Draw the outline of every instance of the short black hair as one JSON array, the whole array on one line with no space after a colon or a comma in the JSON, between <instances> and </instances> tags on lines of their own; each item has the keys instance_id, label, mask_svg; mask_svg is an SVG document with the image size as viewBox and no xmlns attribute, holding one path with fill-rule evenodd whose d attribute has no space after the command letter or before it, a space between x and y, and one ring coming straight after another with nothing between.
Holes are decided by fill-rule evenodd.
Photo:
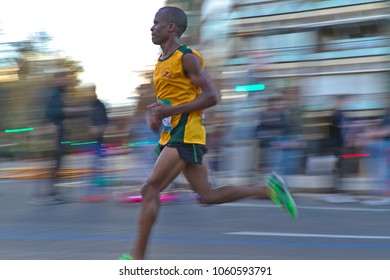
<instances>
[{"instance_id":1,"label":"short black hair","mask_svg":"<svg viewBox=\"0 0 390 280\"><path fill-rule=\"evenodd\" d=\"M178 33L179 37L184 33L187 28L187 17L184 11L181 9L177 7L171 6L167 6L160 8L159 11L164 11L169 21L175 24L178 28Z\"/></svg>"}]
</instances>

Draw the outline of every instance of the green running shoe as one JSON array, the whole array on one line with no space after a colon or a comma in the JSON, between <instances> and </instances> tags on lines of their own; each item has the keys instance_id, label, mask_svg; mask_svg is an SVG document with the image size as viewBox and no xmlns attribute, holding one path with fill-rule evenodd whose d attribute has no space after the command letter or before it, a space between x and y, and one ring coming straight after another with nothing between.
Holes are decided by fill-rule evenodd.
<instances>
[{"instance_id":1,"label":"green running shoe","mask_svg":"<svg viewBox=\"0 0 390 280\"><path fill-rule=\"evenodd\" d=\"M275 172L265 178L265 180L268 186L270 199L277 205L282 208L284 208L293 219L298 219L298 212L296 204L289 190L288 191L288 186L284 179Z\"/></svg>"},{"instance_id":2,"label":"green running shoe","mask_svg":"<svg viewBox=\"0 0 390 280\"><path fill-rule=\"evenodd\" d=\"M134 260L134 259L131 255L127 254L124 254L117 259L119 260Z\"/></svg>"}]
</instances>

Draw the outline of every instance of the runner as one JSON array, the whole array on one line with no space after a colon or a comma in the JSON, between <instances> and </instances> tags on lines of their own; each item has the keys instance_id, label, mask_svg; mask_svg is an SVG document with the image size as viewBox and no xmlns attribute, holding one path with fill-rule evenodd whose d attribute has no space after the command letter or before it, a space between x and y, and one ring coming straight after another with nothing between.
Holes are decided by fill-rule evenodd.
<instances>
[{"instance_id":1,"label":"runner","mask_svg":"<svg viewBox=\"0 0 390 280\"><path fill-rule=\"evenodd\" d=\"M154 80L157 102L148 107L149 112L147 120L150 128L155 131L162 127L159 143L156 150L159 155L149 177L141 189L142 199L137 235L132 256L124 255L119 259L144 259L150 234L159 212L160 203L159 194L182 172L192 188L200 197L200 202L206 204L220 204L246 198L270 198L285 209L293 218L297 218L297 210L294 202L283 180L276 174L270 175L267 179L268 187L250 187L228 186L213 188L208 179L207 165L203 156L207 152L205 128L203 122L203 110L213 106L217 104L217 93L211 80L203 69L203 59L198 52L180 43L180 38L187 26L187 18L185 12L176 7L167 6L159 9L155 16L153 25L151 29L153 43L161 47L162 52L157 62L154 74Z\"/></svg>"}]
</instances>

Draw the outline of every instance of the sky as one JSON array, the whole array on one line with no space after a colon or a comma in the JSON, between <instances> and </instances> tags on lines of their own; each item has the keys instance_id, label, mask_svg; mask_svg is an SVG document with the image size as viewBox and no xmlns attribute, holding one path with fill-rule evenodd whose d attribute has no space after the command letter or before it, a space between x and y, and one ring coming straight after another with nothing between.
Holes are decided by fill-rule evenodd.
<instances>
[{"instance_id":1,"label":"sky","mask_svg":"<svg viewBox=\"0 0 390 280\"><path fill-rule=\"evenodd\" d=\"M156 11L164 5L164 0L76 0L61 1L57 0L4 0L0 12L0 26L4 38L10 41L25 39L29 34L45 30L53 39L50 47L61 50L65 55L81 62L85 71L81 76L83 83L96 83L98 96L102 99L114 105L127 103L127 98L133 94L136 86L143 81L136 73L154 65L160 51L158 46L152 44L150 31Z\"/></svg>"}]
</instances>

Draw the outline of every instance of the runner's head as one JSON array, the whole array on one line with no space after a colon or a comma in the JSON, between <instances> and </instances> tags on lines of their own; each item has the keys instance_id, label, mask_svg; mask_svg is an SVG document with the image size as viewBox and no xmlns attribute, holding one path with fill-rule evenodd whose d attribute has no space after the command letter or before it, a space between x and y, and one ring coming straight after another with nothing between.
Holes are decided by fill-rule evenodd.
<instances>
[{"instance_id":1,"label":"runner's head","mask_svg":"<svg viewBox=\"0 0 390 280\"><path fill-rule=\"evenodd\" d=\"M176 30L177 34L180 38L185 31L186 31L187 27L187 17L184 11L181 9L177 7L171 6L166 6L161 8L160 7L159 12L165 13L164 14L169 23L171 23L175 24L176 28Z\"/></svg>"},{"instance_id":2,"label":"runner's head","mask_svg":"<svg viewBox=\"0 0 390 280\"><path fill-rule=\"evenodd\" d=\"M174 36L180 38L185 31L187 27L187 16L183 10L177 7L169 6L161 7L156 14L154 19L154 23L151 29L152 33L152 40L154 44L160 45L168 40L169 37Z\"/></svg>"}]
</instances>

